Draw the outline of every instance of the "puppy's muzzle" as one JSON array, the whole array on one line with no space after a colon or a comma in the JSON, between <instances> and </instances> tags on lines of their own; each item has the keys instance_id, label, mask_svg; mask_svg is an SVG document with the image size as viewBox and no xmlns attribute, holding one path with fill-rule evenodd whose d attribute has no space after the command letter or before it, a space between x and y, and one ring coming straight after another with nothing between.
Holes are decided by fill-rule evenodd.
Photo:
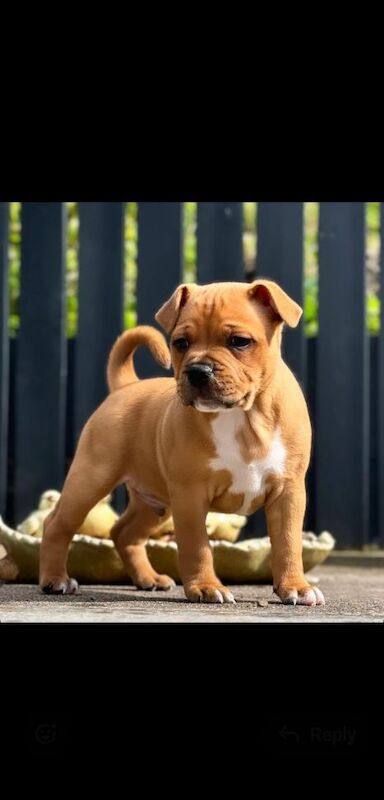
<instances>
[{"instance_id":1,"label":"puppy's muzzle","mask_svg":"<svg viewBox=\"0 0 384 800\"><path fill-rule=\"evenodd\" d=\"M200 389L206 387L212 379L214 375L212 367L210 365L203 363L194 363L189 365L186 369L187 376L190 383L194 388Z\"/></svg>"}]
</instances>

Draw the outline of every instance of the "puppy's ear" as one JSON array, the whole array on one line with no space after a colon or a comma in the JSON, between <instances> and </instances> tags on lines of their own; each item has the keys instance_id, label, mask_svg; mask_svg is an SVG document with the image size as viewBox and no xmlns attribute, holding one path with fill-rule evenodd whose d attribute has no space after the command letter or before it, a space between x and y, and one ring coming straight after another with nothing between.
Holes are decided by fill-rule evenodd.
<instances>
[{"instance_id":1,"label":"puppy's ear","mask_svg":"<svg viewBox=\"0 0 384 800\"><path fill-rule=\"evenodd\" d=\"M249 289L249 294L252 299L268 310L271 320L276 323L285 322L288 326L293 328L297 326L302 314L302 308L294 301L275 283L268 280L260 279L253 282Z\"/></svg>"},{"instance_id":2,"label":"puppy's ear","mask_svg":"<svg viewBox=\"0 0 384 800\"><path fill-rule=\"evenodd\" d=\"M182 309L186 304L189 298L197 288L196 284L184 284L179 286L168 300L162 306L155 315L156 320L167 333L171 333L175 326Z\"/></svg>"}]
</instances>

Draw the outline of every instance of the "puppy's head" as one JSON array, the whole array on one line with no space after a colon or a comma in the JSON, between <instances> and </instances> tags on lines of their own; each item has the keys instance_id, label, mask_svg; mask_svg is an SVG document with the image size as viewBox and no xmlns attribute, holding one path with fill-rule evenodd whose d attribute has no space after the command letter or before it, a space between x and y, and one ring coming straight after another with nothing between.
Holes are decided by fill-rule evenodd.
<instances>
[{"instance_id":1,"label":"puppy's head","mask_svg":"<svg viewBox=\"0 0 384 800\"><path fill-rule=\"evenodd\" d=\"M171 336L171 346L172 360L180 398L184 404L193 406L200 411L213 412L238 406L246 410L250 409L257 395L265 386L273 371L280 353L281 335L283 323L296 328L303 310L276 284L268 280L260 279L251 284L241 283L218 283L201 286L194 284L185 284L178 287L168 301L160 308L155 317L159 323Z\"/></svg>"}]
</instances>

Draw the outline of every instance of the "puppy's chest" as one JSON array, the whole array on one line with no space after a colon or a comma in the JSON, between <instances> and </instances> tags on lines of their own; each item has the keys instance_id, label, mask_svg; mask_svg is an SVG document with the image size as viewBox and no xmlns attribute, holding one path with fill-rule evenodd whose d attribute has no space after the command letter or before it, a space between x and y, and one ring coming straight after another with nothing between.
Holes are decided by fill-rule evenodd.
<instances>
[{"instance_id":1,"label":"puppy's chest","mask_svg":"<svg viewBox=\"0 0 384 800\"><path fill-rule=\"evenodd\" d=\"M226 470L231 473L231 483L227 491L234 495L243 494L243 499L237 512L243 514L250 513L252 505L257 498L265 494L267 487L267 477L273 475L283 475L286 458L286 451L279 432L277 429L270 438L267 449L263 453L262 457L256 457L251 460L247 458L241 438L241 432L245 423L244 414L240 409L233 409L232 411L220 413L216 419L211 423L212 427L213 440L216 452L215 457L210 460L210 467L213 471Z\"/></svg>"}]
</instances>

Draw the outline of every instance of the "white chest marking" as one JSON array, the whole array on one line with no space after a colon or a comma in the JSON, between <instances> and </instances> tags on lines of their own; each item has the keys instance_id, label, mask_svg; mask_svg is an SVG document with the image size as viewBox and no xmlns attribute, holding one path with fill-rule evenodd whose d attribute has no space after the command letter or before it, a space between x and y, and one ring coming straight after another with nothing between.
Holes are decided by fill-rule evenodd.
<instances>
[{"instance_id":1,"label":"white chest marking","mask_svg":"<svg viewBox=\"0 0 384 800\"><path fill-rule=\"evenodd\" d=\"M253 460L249 465L244 460L241 453L239 440L235 436L245 423L245 414L240 408L220 413L212 423L213 437L217 455L210 461L210 467L214 470L220 470L225 469L230 471L232 475L232 483L230 489L233 493L244 494L244 499L241 507L237 513L244 514L251 508L251 502L265 491L265 483L267 475L271 473L282 475L284 471L286 452L279 430L275 431L268 453L262 458Z\"/></svg>"}]
</instances>

